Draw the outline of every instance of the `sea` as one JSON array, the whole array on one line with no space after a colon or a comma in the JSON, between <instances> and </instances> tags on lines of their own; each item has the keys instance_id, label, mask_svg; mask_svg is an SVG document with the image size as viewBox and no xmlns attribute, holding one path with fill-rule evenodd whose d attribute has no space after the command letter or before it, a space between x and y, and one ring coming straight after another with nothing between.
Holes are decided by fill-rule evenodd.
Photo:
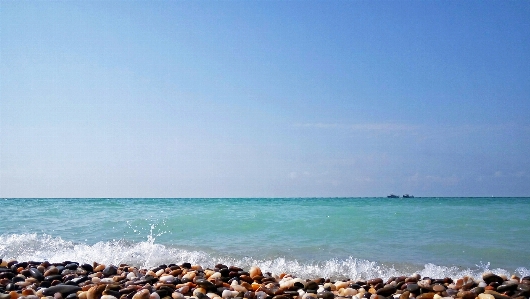
<instances>
[{"instance_id":1,"label":"sea","mask_svg":"<svg viewBox=\"0 0 530 299\"><path fill-rule=\"evenodd\" d=\"M442 278L479 277L485 272L523 277L530 275L530 198L450 198L446 197L426 198L375 198L84 198L58 199L48 198L0 199L0 258L4 260L97 263L118 265L125 264L146 268L154 267L162 264L181 264L186 262L212 268L218 263L248 268L254 265L271 274L289 273L300 278L363 279L419 274L423 277Z\"/></svg>"}]
</instances>

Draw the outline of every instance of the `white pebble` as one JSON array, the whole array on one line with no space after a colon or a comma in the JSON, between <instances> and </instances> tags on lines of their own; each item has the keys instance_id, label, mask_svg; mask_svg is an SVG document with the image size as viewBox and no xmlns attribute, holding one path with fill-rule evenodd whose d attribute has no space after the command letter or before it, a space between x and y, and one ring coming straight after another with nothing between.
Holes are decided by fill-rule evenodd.
<instances>
[{"instance_id":1,"label":"white pebble","mask_svg":"<svg viewBox=\"0 0 530 299\"><path fill-rule=\"evenodd\" d=\"M163 275L165 276L161 276L159 280L164 283L168 284L173 282L175 279L175 277L171 275Z\"/></svg>"},{"instance_id":2,"label":"white pebble","mask_svg":"<svg viewBox=\"0 0 530 299\"><path fill-rule=\"evenodd\" d=\"M183 294L178 292L173 292L172 294L172 298L175 299L183 299L185 298Z\"/></svg>"},{"instance_id":3,"label":"white pebble","mask_svg":"<svg viewBox=\"0 0 530 299\"><path fill-rule=\"evenodd\" d=\"M337 281L335 284L336 290L341 290L339 289L347 288L349 284L349 282Z\"/></svg>"},{"instance_id":4,"label":"white pebble","mask_svg":"<svg viewBox=\"0 0 530 299\"><path fill-rule=\"evenodd\" d=\"M255 293L256 299L265 299L268 295L266 293L262 291L259 291Z\"/></svg>"},{"instance_id":5,"label":"white pebble","mask_svg":"<svg viewBox=\"0 0 530 299\"><path fill-rule=\"evenodd\" d=\"M114 283L113 279L111 278L102 278L101 280L100 278L100 283L106 284L110 284Z\"/></svg>"},{"instance_id":6,"label":"white pebble","mask_svg":"<svg viewBox=\"0 0 530 299\"><path fill-rule=\"evenodd\" d=\"M101 279L98 277L93 277L92 279L92 283L96 284L100 283Z\"/></svg>"},{"instance_id":7,"label":"white pebble","mask_svg":"<svg viewBox=\"0 0 530 299\"><path fill-rule=\"evenodd\" d=\"M231 285L231 287L234 291L239 292L246 292L247 290L246 288L240 285L236 284L235 285Z\"/></svg>"},{"instance_id":8,"label":"white pebble","mask_svg":"<svg viewBox=\"0 0 530 299\"><path fill-rule=\"evenodd\" d=\"M339 290L339 295L342 296L353 296L357 294L358 293L356 289L350 288L346 287L348 288L343 288Z\"/></svg>"},{"instance_id":9,"label":"white pebble","mask_svg":"<svg viewBox=\"0 0 530 299\"><path fill-rule=\"evenodd\" d=\"M221 297L224 299L227 299L232 298L232 292L229 290L224 290L222 293Z\"/></svg>"},{"instance_id":10,"label":"white pebble","mask_svg":"<svg viewBox=\"0 0 530 299\"><path fill-rule=\"evenodd\" d=\"M100 299L117 299L115 296L109 295L102 295Z\"/></svg>"},{"instance_id":11,"label":"white pebble","mask_svg":"<svg viewBox=\"0 0 530 299\"><path fill-rule=\"evenodd\" d=\"M149 297L149 299L160 299L160 297L158 293L154 292L152 292Z\"/></svg>"}]
</instances>

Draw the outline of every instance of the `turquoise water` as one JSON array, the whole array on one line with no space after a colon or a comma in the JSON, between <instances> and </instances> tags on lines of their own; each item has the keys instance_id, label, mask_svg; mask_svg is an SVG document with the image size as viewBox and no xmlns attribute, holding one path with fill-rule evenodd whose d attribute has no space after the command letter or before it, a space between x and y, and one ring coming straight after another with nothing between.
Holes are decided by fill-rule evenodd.
<instances>
[{"instance_id":1,"label":"turquoise water","mask_svg":"<svg viewBox=\"0 0 530 299\"><path fill-rule=\"evenodd\" d=\"M428 276L442 276L477 275L488 269L507 274L530 275L530 198L423 198L401 199L375 198L302 198L272 199L266 198L228 199L5 199L1 201L3 218L0 222L0 258L26 260L72 260L84 262L127 263L147 267L165 263L191 262L207 266L220 262L242 266L258 265L273 272L289 272L303 277L310 276L367 278L376 276L409 275L415 272Z\"/></svg>"}]
</instances>

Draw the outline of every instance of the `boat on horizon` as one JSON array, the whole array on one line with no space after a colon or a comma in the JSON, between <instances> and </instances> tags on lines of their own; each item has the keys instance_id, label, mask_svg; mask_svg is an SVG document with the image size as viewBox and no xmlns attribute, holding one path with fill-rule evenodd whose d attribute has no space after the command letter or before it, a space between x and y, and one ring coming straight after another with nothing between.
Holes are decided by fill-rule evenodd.
<instances>
[{"instance_id":1,"label":"boat on horizon","mask_svg":"<svg viewBox=\"0 0 530 299\"><path fill-rule=\"evenodd\" d=\"M406 198L414 198L414 195L405 194L401 197Z\"/></svg>"},{"instance_id":2,"label":"boat on horizon","mask_svg":"<svg viewBox=\"0 0 530 299\"><path fill-rule=\"evenodd\" d=\"M391 194L386 197L388 198L399 198L399 196L394 194Z\"/></svg>"}]
</instances>

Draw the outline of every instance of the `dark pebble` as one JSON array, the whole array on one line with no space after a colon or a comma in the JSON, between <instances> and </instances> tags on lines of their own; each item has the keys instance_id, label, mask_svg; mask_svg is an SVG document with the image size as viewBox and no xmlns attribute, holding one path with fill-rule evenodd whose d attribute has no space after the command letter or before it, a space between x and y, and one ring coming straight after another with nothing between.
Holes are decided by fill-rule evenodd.
<instances>
[{"instance_id":1,"label":"dark pebble","mask_svg":"<svg viewBox=\"0 0 530 299\"><path fill-rule=\"evenodd\" d=\"M81 290L82 289L78 286L67 285L61 284L63 285L58 285L47 288L48 289L43 290L43 294L46 296L52 296L56 293L60 293L64 296L68 294L74 293Z\"/></svg>"},{"instance_id":2,"label":"dark pebble","mask_svg":"<svg viewBox=\"0 0 530 299\"><path fill-rule=\"evenodd\" d=\"M44 281L49 281L51 282L55 280L62 280L63 276L58 274L56 275L50 275L44 278Z\"/></svg>"},{"instance_id":3,"label":"dark pebble","mask_svg":"<svg viewBox=\"0 0 530 299\"><path fill-rule=\"evenodd\" d=\"M70 263L66 265L65 264L65 268L71 270L75 270L80 266L76 263Z\"/></svg>"},{"instance_id":4,"label":"dark pebble","mask_svg":"<svg viewBox=\"0 0 530 299\"><path fill-rule=\"evenodd\" d=\"M373 286L381 283L382 285L383 281L382 278L375 278L370 280L369 281L368 279L367 284L372 285L373 285Z\"/></svg>"},{"instance_id":5,"label":"dark pebble","mask_svg":"<svg viewBox=\"0 0 530 299\"><path fill-rule=\"evenodd\" d=\"M317 297L323 299L332 299L334 298L334 294L332 292L328 291L322 291L324 292L317 293Z\"/></svg>"},{"instance_id":6,"label":"dark pebble","mask_svg":"<svg viewBox=\"0 0 530 299\"><path fill-rule=\"evenodd\" d=\"M5 288L7 292L8 290L8 292L11 291L15 291L17 289L17 285L16 285L13 283L8 283Z\"/></svg>"},{"instance_id":7,"label":"dark pebble","mask_svg":"<svg viewBox=\"0 0 530 299\"><path fill-rule=\"evenodd\" d=\"M68 295L67 296L65 299L77 299L78 297L76 293L72 293ZM119 298L118 296L117 298Z\"/></svg>"},{"instance_id":8,"label":"dark pebble","mask_svg":"<svg viewBox=\"0 0 530 299\"><path fill-rule=\"evenodd\" d=\"M407 284L406 290L407 290L412 293L418 293L420 289L419 285L418 285L415 283L409 283L411 284Z\"/></svg>"},{"instance_id":9,"label":"dark pebble","mask_svg":"<svg viewBox=\"0 0 530 299\"><path fill-rule=\"evenodd\" d=\"M504 282L503 284L497 287L497 292L504 293L502 292L507 292L516 290L518 285L517 283L511 282Z\"/></svg>"},{"instance_id":10,"label":"dark pebble","mask_svg":"<svg viewBox=\"0 0 530 299\"><path fill-rule=\"evenodd\" d=\"M94 271L93 266L88 264L82 264L80 267L86 271L90 273Z\"/></svg>"},{"instance_id":11,"label":"dark pebble","mask_svg":"<svg viewBox=\"0 0 530 299\"><path fill-rule=\"evenodd\" d=\"M382 296L387 297L394 294L396 292L397 288L391 285L387 285L382 288L378 289L376 292L377 295L381 295Z\"/></svg>"},{"instance_id":12,"label":"dark pebble","mask_svg":"<svg viewBox=\"0 0 530 299\"><path fill-rule=\"evenodd\" d=\"M317 290L319 287L317 283L313 281L310 281L306 283L305 289L308 290Z\"/></svg>"},{"instance_id":13,"label":"dark pebble","mask_svg":"<svg viewBox=\"0 0 530 299\"><path fill-rule=\"evenodd\" d=\"M114 265L110 265L106 267L105 268L102 272L105 277L109 277L117 274L117 267L113 266Z\"/></svg>"},{"instance_id":14,"label":"dark pebble","mask_svg":"<svg viewBox=\"0 0 530 299\"><path fill-rule=\"evenodd\" d=\"M11 280L13 283L25 281L25 278L19 276L15 276L15 278L14 276L12 280Z\"/></svg>"},{"instance_id":15,"label":"dark pebble","mask_svg":"<svg viewBox=\"0 0 530 299\"><path fill-rule=\"evenodd\" d=\"M484 287L476 287L472 289L471 288L471 292L475 293L478 297L478 294L484 293L485 289Z\"/></svg>"},{"instance_id":16,"label":"dark pebble","mask_svg":"<svg viewBox=\"0 0 530 299\"><path fill-rule=\"evenodd\" d=\"M498 282L496 283L502 284L504 280L499 276L492 273L487 273L483 275L483 279L486 284L489 284L493 282Z\"/></svg>"},{"instance_id":17,"label":"dark pebble","mask_svg":"<svg viewBox=\"0 0 530 299\"><path fill-rule=\"evenodd\" d=\"M526 296L530 295L530 285L528 284L524 284L520 283L522 284L518 284L517 289L518 291L523 292Z\"/></svg>"},{"instance_id":18,"label":"dark pebble","mask_svg":"<svg viewBox=\"0 0 530 299\"><path fill-rule=\"evenodd\" d=\"M36 268L30 268L29 271L31 276L40 281L44 280L44 276L42 272L41 272Z\"/></svg>"}]
</instances>

